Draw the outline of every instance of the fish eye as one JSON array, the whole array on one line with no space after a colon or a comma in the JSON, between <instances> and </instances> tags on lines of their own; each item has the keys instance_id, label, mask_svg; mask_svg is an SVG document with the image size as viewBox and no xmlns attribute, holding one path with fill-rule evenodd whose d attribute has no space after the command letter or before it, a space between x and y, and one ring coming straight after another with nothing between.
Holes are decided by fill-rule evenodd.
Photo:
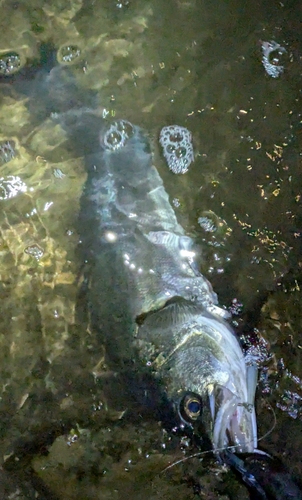
<instances>
[{"instance_id":1,"label":"fish eye","mask_svg":"<svg viewBox=\"0 0 302 500\"><path fill-rule=\"evenodd\" d=\"M182 398L180 405L180 415L186 422L191 423L197 420L201 416L202 412L202 401L199 395L192 393L188 393Z\"/></svg>"}]
</instances>

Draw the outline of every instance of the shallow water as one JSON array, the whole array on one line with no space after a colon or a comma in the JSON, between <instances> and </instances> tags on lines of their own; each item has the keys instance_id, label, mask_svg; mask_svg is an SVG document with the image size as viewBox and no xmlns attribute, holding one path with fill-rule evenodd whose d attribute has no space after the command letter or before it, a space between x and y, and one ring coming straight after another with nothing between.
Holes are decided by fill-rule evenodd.
<instances>
[{"instance_id":1,"label":"shallow water","mask_svg":"<svg viewBox=\"0 0 302 500\"><path fill-rule=\"evenodd\" d=\"M3 12L0 39L0 52L20 54L20 66L34 66L40 58L39 45L51 42L61 63L69 64L85 97L93 88L99 108L109 117L124 118L148 130L154 152L154 161L165 183L180 222L202 247L201 270L212 282L221 304L232 308L238 333L253 339L258 333L264 337L269 358L263 364L257 399L259 437L271 431L258 445L282 459L301 478L302 411L301 320L301 128L301 5L297 2L230 2L180 1L37 1L1 2ZM130 402L120 394L115 408L108 407L102 386L106 372L102 349L75 313L79 269L75 251L78 239L75 229L80 196L85 177L83 161L69 148L60 128L44 116L33 96L28 103L14 87L13 80L4 76L0 88L0 166L0 199L1 305L0 333L1 351L0 450L8 475L2 480L11 494L17 487L10 474L18 472L19 498L35 498L34 487L45 498L153 498L193 498L195 492L208 498L249 498L245 487L211 460L205 464L196 458L160 473L167 465L191 453L189 447L166 435L155 421L142 420L138 414L120 421ZM175 175L167 168L157 140L162 126L175 124L188 128L193 136L195 160L185 175ZM281 56L285 72L275 79L268 75L262 63L261 41L276 41L288 51ZM61 105L71 106L63 88ZM28 86L28 73L22 83Z\"/></svg>"}]
</instances>

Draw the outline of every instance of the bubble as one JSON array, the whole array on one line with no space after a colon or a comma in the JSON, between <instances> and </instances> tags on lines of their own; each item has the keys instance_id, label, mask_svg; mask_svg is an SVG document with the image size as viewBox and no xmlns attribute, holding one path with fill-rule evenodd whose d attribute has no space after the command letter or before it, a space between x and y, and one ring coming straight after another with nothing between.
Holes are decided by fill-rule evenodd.
<instances>
[{"instance_id":1,"label":"bubble","mask_svg":"<svg viewBox=\"0 0 302 500\"><path fill-rule=\"evenodd\" d=\"M12 160L16 155L15 145L14 141L12 141L6 140L8 141L1 142L0 145L0 166Z\"/></svg>"},{"instance_id":2,"label":"bubble","mask_svg":"<svg viewBox=\"0 0 302 500\"><path fill-rule=\"evenodd\" d=\"M199 217L198 220L199 225L207 232L214 232L216 231L216 227L214 223L210 218L206 217Z\"/></svg>"},{"instance_id":3,"label":"bubble","mask_svg":"<svg viewBox=\"0 0 302 500\"><path fill-rule=\"evenodd\" d=\"M278 77L282 74L284 70L284 66L280 64L280 57L286 53L286 49L279 44L273 41L269 42L264 41L262 44L262 49L263 55L262 62L265 69L268 75L274 78Z\"/></svg>"},{"instance_id":4,"label":"bubble","mask_svg":"<svg viewBox=\"0 0 302 500\"><path fill-rule=\"evenodd\" d=\"M53 174L56 178L61 179L65 177L66 176L60 168L54 168L53 170Z\"/></svg>"},{"instance_id":5,"label":"bubble","mask_svg":"<svg viewBox=\"0 0 302 500\"><path fill-rule=\"evenodd\" d=\"M118 150L125 146L128 139L133 136L134 130L132 124L126 120L119 120L111 124L109 128L104 135L103 142L106 148L112 151Z\"/></svg>"},{"instance_id":6,"label":"bubble","mask_svg":"<svg viewBox=\"0 0 302 500\"><path fill-rule=\"evenodd\" d=\"M170 144L167 146L167 153L172 154L175 152L175 146L174 146Z\"/></svg>"},{"instance_id":7,"label":"bubble","mask_svg":"<svg viewBox=\"0 0 302 500\"><path fill-rule=\"evenodd\" d=\"M111 131L113 132L108 133L106 137L106 140L109 146L110 143L111 148L114 149L118 149L120 146L123 140L123 137L121 133L117 131Z\"/></svg>"},{"instance_id":8,"label":"bubble","mask_svg":"<svg viewBox=\"0 0 302 500\"><path fill-rule=\"evenodd\" d=\"M270 356L267 342L266 342L261 336L255 344L250 343L248 339L246 339L245 358L245 362L247 366L259 365L259 366L266 362L270 359Z\"/></svg>"},{"instance_id":9,"label":"bubble","mask_svg":"<svg viewBox=\"0 0 302 500\"><path fill-rule=\"evenodd\" d=\"M128 8L130 5L130 0L118 0L116 3L116 7L120 9L124 8Z\"/></svg>"},{"instance_id":10,"label":"bubble","mask_svg":"<svg viewBox=\"0 0 302 500\"><path fill-rule=\"evenodd\" d=\"M71 64L80 56L81 52L80 48L78 46L74 45L65 45L61 47L60 47L57 53L57 58L59 63L62 64Z\"/></svg>"},{"instance_id":11,"label":"bubble","mask_svg":"<svg viewBox=\"0 0 302 500\"><path fill-rule=\"evenodd\" d=\"M192 141L192 135L188 129L175 125L165 127L161 130L159 140L163 150L163 154L170 170L176 174L183 174L187 172L190 165L194 160L194 155Z\"/></svg>"},{"instance_id":12,"label":"bubble","mask_svg":"<svg viewBox=\"0 0 302 500\"><path fill-rule=\"evenodd\" d=\"M24 252L32 256L37 260L39 261L42 257L44 254L44 249L42 248L37 244L34 244L29 246L24 249Z\"/></svg>"},{"instance_id":13,"label":"bubble","mask_svg":"<svg viewBox=\"0 0 302 500\"><path fill-rule=\"evenodd\" d=\"M5 53L0 55L0 76L9 76L15 73L20 69L21 65L21 60L20 55L14 52L9 52L11 53Z\"/></svg>"},{"instance_id":14,"label":"bubble","mask_svg":"<svg viewBox=\"0 0 302 500\"><path fill-rule=\"evenodd\" d=\"M10 175L5 178L0 178L0 200L5 200L10 199L16 196L19 192L23 192L23 193L27 191L27 187L25 183L17 176Z\"/></svg>"}]
</instances>

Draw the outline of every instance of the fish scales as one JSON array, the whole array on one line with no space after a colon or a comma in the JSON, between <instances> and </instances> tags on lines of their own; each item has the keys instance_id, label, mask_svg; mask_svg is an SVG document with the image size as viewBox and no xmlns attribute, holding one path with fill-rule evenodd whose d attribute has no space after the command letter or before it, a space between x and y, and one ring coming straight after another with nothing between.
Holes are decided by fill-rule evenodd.
<instances>
[{"instance_id":1,"label":"fish scales","mask_svg":"<svg viewBox=\"0 0 302 500\"><path fill-rule=\"evenodd\" d=\"M92 265L93 260L98 261L98 269L103 269L100 258L104 259L106 254L109 261L114 260L114 276L120 275L123 282L122 287L131 291L131 305L129 304L133 321L139 316L162 307L171 298L178 296L200 303L209 308L217 302L217 297L208 281L200 274L195 272L190 262L193 241L184 234L184 230L178 223L162 181L153 163L149 144L139 127L133 127L133 135L122 149L109 151L102 147L102 135L107 131L100 116L97 132L86 127L85 134L88 143L95 144L95 137L90 138L88 134L98 134L100 142L99 151L85 156L88 177L82 198L79 228L85 256ZM72 132L69 124L69 132L77 143L77 136L82 134L85 121L78 118ZM83 112L89 116L94 114L89 111ZM105 288L112 289L104 283Z\"/></svg>"}]
</instances>

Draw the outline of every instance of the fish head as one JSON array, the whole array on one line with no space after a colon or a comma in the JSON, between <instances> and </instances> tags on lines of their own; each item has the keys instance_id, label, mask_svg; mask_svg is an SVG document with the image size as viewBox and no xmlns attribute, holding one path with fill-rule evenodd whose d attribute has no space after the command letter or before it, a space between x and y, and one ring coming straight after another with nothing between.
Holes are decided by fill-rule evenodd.
<instances>
[{"instance_id":1,"label":"fish head","mask_svg":"<svg viewBox=\"0 0 302 500\"><path fill-rule=\"evenodd\" d=\"M198 438L206 437L212 448L217 451L232 446L239 452L251 452L257 447L257 437L254 401L257 378L257 369L246 365L241 347L233 331L227 322L205 311L201 311L194 307L184 305L168 315L168 321L162 321L158 317L155 323L149 320L148 336L161 347L161 353L154 362L154 366L163 386L168 399L171 403L177 416L178 429L188 430Z\"/></svg>"},{"instance_id":2,"label":"fish head","mask_svg":"<svg viewBox=\"0 0 302 500\"><path fill-rule=\"evenodd\" d=\"M233 349L229 342L221 340L217 345L203 331L193 328L191 337L176 349L162 369L167 370L165 378L167 395L172 401L179 418L180 425L191 428L194 435L201 437L206 435L212 444L213 449L218 451L230 446L235 447L238 452L252 452L256 446L256 421L254 405L254 384L251 391L249 386L249 368L245 364L244 358L239 345L234 344ZM225 335L230 335L228 327L218 322L220 331L226 330ZM217 327L213 319L211 328ZM210 330L207 325L206 331Z\"/></svg>"}]
</instances>

